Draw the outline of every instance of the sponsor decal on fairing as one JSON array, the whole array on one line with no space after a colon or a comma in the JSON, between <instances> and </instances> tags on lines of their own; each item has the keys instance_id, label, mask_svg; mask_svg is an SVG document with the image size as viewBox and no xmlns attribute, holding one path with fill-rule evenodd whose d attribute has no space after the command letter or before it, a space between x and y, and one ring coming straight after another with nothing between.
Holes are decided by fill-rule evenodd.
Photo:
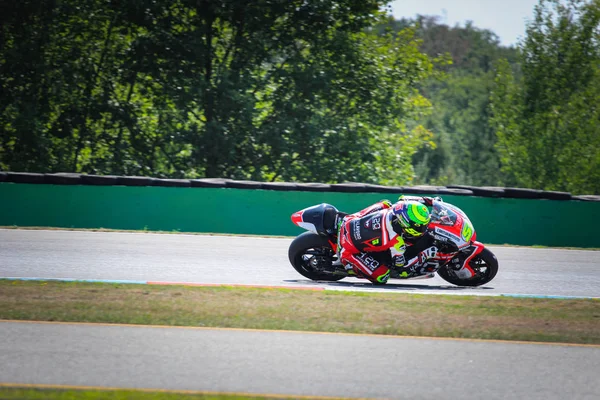
<instances>
[{"instance_id":1,"label":"sponsor decal on fairing","mask_svg":"<svg viewBox=\"0 0 600 400\"><path fill-rule=\"evenodd\" d=\"M456 243L462 243L463 241L461 238L454 234L444 230L438 227L435 227L435 234L438 235L445 237L450 240Z\"/></svg>"},{"instance_id":2,"label":"sponsor decal on fairing","mask_svg":"<svg viewBox=\"0 0 600 400\"><path fill-rule=\"evenodd\" d=\"M441 236L437 234L434 235L435 240L446 242L446 241L450 240L449 238Z\"/></svg>"}]
</instances>

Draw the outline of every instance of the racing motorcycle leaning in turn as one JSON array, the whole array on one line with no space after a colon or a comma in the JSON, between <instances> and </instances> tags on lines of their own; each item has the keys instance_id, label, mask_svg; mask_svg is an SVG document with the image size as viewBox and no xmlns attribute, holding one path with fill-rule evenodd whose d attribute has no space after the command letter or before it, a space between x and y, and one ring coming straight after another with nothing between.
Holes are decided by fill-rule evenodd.
<instances>
[{"instance_id":1,"label":"racing motorcycle leaning in turn","mask_svg":"<svg viewBox=\"0 0 600 400\"><path fill-rule=\"evenodd\" d=\"M425 272L417 276L403 277L394 268L390 268L390 279L404 279L433 277L436 273L446 281L459 286L479 286L490 282L498 272L498 262L494 254L481 243L476 240L476 233L471 222L465 213L457 207L436 197L431 204L431 219L425 234L431 236L438 251L434 258L427 260ZM303 209L292 214L293 223L306 230L292 241L288 253L289 259L295 270L310 280L335 281L355 275L346 270L338 258L338 230L342 220L347 214L339 211L332 205L323 203ZM392 262L390 251L359 254L364 259L368 258L390 266Z\"/></svg>"}]
</instances>

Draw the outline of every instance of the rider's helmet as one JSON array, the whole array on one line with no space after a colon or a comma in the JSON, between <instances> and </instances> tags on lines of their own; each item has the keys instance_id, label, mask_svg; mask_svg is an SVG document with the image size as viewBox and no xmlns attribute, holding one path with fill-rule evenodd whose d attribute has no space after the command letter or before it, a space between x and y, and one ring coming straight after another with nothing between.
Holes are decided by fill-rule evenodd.
<instances>
[{"instance_id":1,"label":"rider's helmet","mask_svg":"<svg viewBox=\"0 0 600 400\"><path fill-rule=\"evenodd\" d=\"M408 236L417 237L422 236L426 230L430 220L430 214L426 206L416 201L399 201L393 208L393 213L402 229Z\"/></svg>"}]
</instances>

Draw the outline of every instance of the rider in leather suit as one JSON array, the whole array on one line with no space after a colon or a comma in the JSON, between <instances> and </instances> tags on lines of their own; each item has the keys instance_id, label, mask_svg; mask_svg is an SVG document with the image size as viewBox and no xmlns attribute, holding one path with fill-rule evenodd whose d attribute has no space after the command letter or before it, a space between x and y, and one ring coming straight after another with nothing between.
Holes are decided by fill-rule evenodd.
<instances>
[{"instance_id":1,"label":"rider in leather suit","mask_svg":"<svg viewBox=\"0 0 600 400\"><path fill-rule=\"evenodd\" d=\"M433 199L428 197L401 196L398 202L393 204L388 200L383 200L344 218L339 229L339 258L349 272L353 271L357 276L365 278L376 284L385 284L390 276L390 268L395 269L400 277L410 277L424 274L427 260L436 256L438 248L433 245L433 238L425 233L430 219L429 211L426 206L431 206ZM380 257L374 257L369 254L389 251L391 258L390 266L382 262ZM413 245L407 247L406 241Z\"/></svg>"}]
</instances>

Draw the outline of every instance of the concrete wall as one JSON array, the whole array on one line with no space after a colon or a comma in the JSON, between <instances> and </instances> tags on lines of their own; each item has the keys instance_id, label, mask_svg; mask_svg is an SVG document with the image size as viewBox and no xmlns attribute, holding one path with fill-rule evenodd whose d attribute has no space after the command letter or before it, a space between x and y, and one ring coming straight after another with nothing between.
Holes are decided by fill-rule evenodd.
<instances>
[{"instance_id":1,"label":"concrete wall","mask_svg":"<svg viewBox=\"0 0 600 400\"><path fill-rule=\"evenodd\" d=\"M79 228L99 228L172 231L280 235L295 236L303 231L291 223L290 216L295 211L317 203L327 202L346 212L354 212L383 198L395 201L400 193L364 193L284 191L255 189L135 186L63 185L11 183L0 183L0 226L33 226ZM600 234L596 233L595 221L600 215L600 202L592 201L502 198L493 198L442 194L443 200L461 208L470 218L476 230L478 240L488 244L506 244L587 247L600 247Z\"/></svg>"}]
</instances>

